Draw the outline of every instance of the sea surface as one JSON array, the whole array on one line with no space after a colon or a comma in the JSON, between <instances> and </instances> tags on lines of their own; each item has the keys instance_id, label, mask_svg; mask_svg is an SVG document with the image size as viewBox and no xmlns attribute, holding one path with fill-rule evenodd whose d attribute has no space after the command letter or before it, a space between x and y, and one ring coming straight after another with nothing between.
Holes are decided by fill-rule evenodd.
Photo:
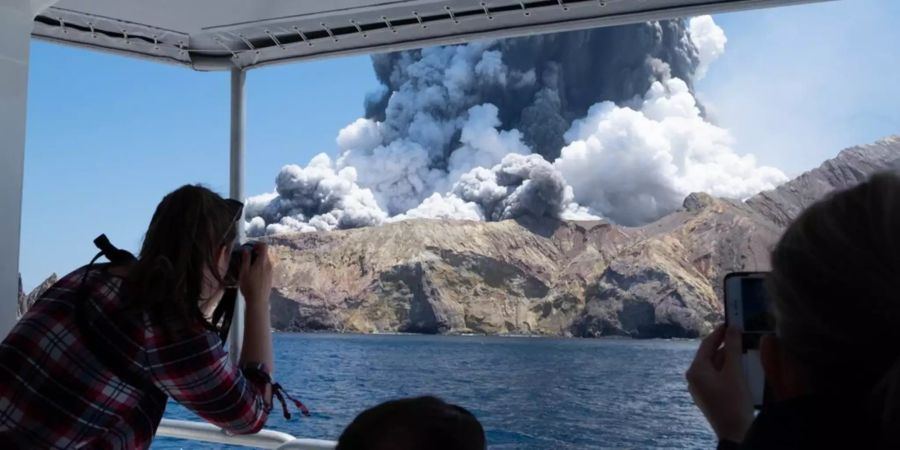
<instances>
[{"instance_id":1,"label":"sea surface","mask_svg":"<svg viewBox=\"0 0 900 450\"><path fill-rule=\"evenodd\" d=\"M275 337L276 379L310 408L313 417L284 420L277 404L266 426L300 437L336 439L347 424L362 410L392 398L431 394L466 407L478 417L486 431L490 449L498 449L715 448L714 436L691 402L683 376L697 346L697 341L575 339L400 335L341 335L277 333ZM208 449L241 448L158 437L152 449ZM197 420L193 414L171 401L165 417Z\"/></svg>"}]
</instances>

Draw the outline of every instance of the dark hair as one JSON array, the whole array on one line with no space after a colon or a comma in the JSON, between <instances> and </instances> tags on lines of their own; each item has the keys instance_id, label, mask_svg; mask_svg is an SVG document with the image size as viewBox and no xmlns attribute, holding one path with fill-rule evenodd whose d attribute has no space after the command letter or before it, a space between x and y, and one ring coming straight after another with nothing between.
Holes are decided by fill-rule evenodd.
<instances>
[{"instance_id":1,"label":"dark hair","mask_svg":"<svg viewBox=\"0 0 900 450\"><path fill-rule=\"evenodd\" d=\"M336 450L482 450L486 448L484 430L476 418L464 408L450 404L431 396L420 397L388 401L363 412L347 427L339 438Z\"/></svg>"},{"instance_id":2,"label":"dark hair","mask_svg":"<svg viewBox=\"0 0 900 450\"><path fill-rule=\"evenodd\" d=\"M185 185L166 195L156 208L145 236L138 260L128 274L128 302L130 310L156 313L174 322L166 325L192 328L198 326L213 328L201 311L201 296L205 268L216 268L216 255L223 245L231 245L237 234L235 222L241 212L239 203L226 200L207 188L197 185ZM214 269L212 274L220 284L224 282Z\"/></svg>"},{"instance_id":3,"label":"dark hair","mask_svg":"<svg viewBox=\"0 0 900 450\"><path fill-rule=\"evenodd\" d=\"M891 174L880 174L851 189L837 193L815 204L802 213L787 229L772 254L772 271L767 282L775 309L777 335L785 348L806 370L809 381L816 393L861 399L870 403L882 420L881 429L886 432L899 426L898 417L900 378L900 233L900 178Z\"/></svg>"}]
</instances>

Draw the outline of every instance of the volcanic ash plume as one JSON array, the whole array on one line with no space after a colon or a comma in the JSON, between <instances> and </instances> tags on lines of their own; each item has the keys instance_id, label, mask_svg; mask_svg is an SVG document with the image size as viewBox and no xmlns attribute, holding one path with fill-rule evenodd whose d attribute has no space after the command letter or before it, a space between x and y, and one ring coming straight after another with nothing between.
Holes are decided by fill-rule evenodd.
<instances>
[{"instance_id":1,"label":"volcanic ash plume","mask_svg":"<svg viewBox=\"0 0 900 450\"><path fill-rule=\"evenodd\" d=\"M539 154L523 155L511 153L504 157L500 163L490 169L477 167L462 175L447 195L434 194L417 207L390 220L402 220L410 218L433 218L500 221L525 216L541 217L545 216L572 219L597 219L588 210L575 204L572 190L557 170Z\"/></svg>"},{"instance_id":2,"label":"volcanic ash plume","mask_svg":"<svg viewBox=\"0 0 900 450\"><path fill-rule=\"evenodd\" d=\"M353 228L380 224L388 217L377 204L371 192L356 185L356 170L349 166L336 172L330 159L324 153L313 158L306 169L292 164L283 167L276 178L276 193L248 198L244 216L250 218L247 228L249 236L280 233Z\"/></svg>"},{"instance_id":3,"label":"volcanic ash plume","mask_svg":"<svg viewBox=\"0 0 900 450\"><path fill-rule=\"evenodd\" d=\"M416 217L501 220L527 215L573 218L603 217L624 224L643 224L676 209L687 194L696 190L739 199L773 186L786 178L776 169L757 166L752 156L739 156L732 150L729 132L708 122L693 94L693 83L725 49L725 35L709 16L590 30L374 55L373 66L383 89L366 99L366 115L342 129L337 137L338 157L317 156L306 169L286 165L276 180L276 192L251 199L248 214L252 234L357 227Z\"/></svg>"},{"instance_id":4,"label":"volcanic ash plume","mask_svg":"<svg viewBox=\"0 0 900 450\"><path fill-rule=\"evenodd\" d=\"M562 136L574 119L582 117L593 103L604 100L622 103L643 95L658 75L648 60L652 58L669 64L673 76L690 81L700 61L700 54L690 38L687 23L676 20L534 36L473 44L376 55L372 57L376 74L385 89L366 103L366 117L385 124L390 131L385 137L390 140L405 136L417 137L417 127L423 120L435 124L445 133L436 133L428 144L433 152L446 155L452 152L454 145L453 123L473 105L488 103L498 106L500 122L507 128L521 130L527 144L551 161L557 157L563 144Z\"/></svg>"},{"instance_id":5,"label":"volcanic ash plume","mask_svg":"<svg viewBox=\"0 0 900 450\"><path fill-rule=\"evenodd\" d=\"M506 154L530 154L532 150L522 142L521 132L514 130L499 130L498 108L491 104L474 105L453 119L450 133L454 134L455 150L447 155L433 153L444 133L445 126L431 120L416 120L410 128L411 135L390 140L391 131L388 124L361 118L339 132L337 141L342 153L337 162L337 167L357 167L360 185L371 188L380 204L391 215L400 214L420 204L425 197L437 192L446 192L461 175L476 167L490 168L501 161ZM440 160L440 166L435 165L436 158Z\"/></svg>"}]
</instances>

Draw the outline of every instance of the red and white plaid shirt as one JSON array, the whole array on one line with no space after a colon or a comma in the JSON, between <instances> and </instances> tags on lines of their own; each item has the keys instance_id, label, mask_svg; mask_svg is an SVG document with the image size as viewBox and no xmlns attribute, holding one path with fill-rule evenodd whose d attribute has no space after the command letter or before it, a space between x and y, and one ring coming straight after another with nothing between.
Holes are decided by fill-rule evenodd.
<instances>
[{"instance_id":1,"label":"red and white plaid shirt","mask_svg":"<svg viewBox=\"0 0 900 450\"><path fill-rule=\"evenodd\" d=\"M87 272L82 268L63 278L47 291L20 320L0 346L0 448L59 448L128 449L149 447L164 411L168 395L208 421L236 434L254 433L263 427L271 407L263 399L268 376L259 365L238 369L231 364L218 335L206 329L172 331L162 326L166 319L143 313L143 319L123 313L123 302L119 294L122 280L96 268Z\"/></svg>"}]
</instances>

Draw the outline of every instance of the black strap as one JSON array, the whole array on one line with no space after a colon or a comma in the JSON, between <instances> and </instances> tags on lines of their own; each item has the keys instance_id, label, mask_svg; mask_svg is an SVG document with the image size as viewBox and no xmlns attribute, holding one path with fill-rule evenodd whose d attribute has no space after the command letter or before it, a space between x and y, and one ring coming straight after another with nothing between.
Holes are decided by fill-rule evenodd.
<instances>
[{"instance_id":1,"label":"black strap","mask_svg":"<svg viewBox=\"0 0 900 450\"><path fill-rule=\"evenodd\" d=\"M87 277L91 270L95 265L96 261L101 257L105 257L111 262L105 267L113 267L129 265L137 261L136 257L130 252L118 248L112 245L108 238L105 234L101 234L93 241L96 247L100 250L89 263L82 278L82 286L86 281Z\"/></svg>"},{"instance_id":2,"label":"black strap","mask_svg":"<svg viewBox=\"0 0 900 450\"><path fill-rule=\"evenodd\" d=\"M303 416L307 417L311 416L309 409L298 399L292 396L278 383L273 383L271 377L264 369L262 365L258 364L254 366L246 366L242 369L246 377L253 381L266 383L271 386L272 392L272 404L268 405L266 411L269 412L274 405L275 400L278 400L282 408L282 412L285 419L291 419L292 415L289 410L286 399L291 400Z\"/></svg>"},{"instance_id":3,"label":"black strap","mask_svg":"<svg viewBox=\"0 0 900 450\"><path fill-rule=\"evenodd\" d=\"M103 365L119 378L130 385L142 389L147 389L149 385L148 381L123 367L124 361L121 355L115 355L111 347L98 332L96 327L91 322L91 315L88 310L89 306L88 301L91 295L91 285L86 284L88 276L96 266L96 262L101 256L105 256L111 263L102 265L103 269L131 264L137 260L130 252L119 249L112 245L105 235L101 235L93 241L100 251L87 266L77 293L79 297L74 304L74 321L85 340L85 345Z\"/></svg>"},{"instance_id":4,"label":"black strap","mask_svg":"<svg viewBox=\"0 0 900 450\"><path fill-rule=\"evenodd\" d=\"M291 400L304 417L309 417L311 414L307 407L299 400L290 395L279 383L272 383L272 389L274 394L281 404L284 418L289 420L292 416L289 411L285 398Z\"/></svg>"},{"instance_id":5,"label":"black strap","mask_svg":"<svg viewBox=\"0 0 900 450\"><path fill-rule=\"evenodd\" d=\"M219 329L219 336L224 345L226 341L233 318L237 295L237 288L228 288L213 312L212 317L212 325L219 326L220 320L222 323Z\"/></svg>"},{"instance_id":6,"label":"black strap","mask_svg":"<svg viewBox=\"0 0 900 450\"><path fill-rule=\"evenodd\" d=\"M100 256L105 256L113 266L127 265L136 261L135 256L130 252L113 246L105 234L100 234L94 241L95 246L101 251L94 259L91 264Z\"/></svg>"}]
</instances>

